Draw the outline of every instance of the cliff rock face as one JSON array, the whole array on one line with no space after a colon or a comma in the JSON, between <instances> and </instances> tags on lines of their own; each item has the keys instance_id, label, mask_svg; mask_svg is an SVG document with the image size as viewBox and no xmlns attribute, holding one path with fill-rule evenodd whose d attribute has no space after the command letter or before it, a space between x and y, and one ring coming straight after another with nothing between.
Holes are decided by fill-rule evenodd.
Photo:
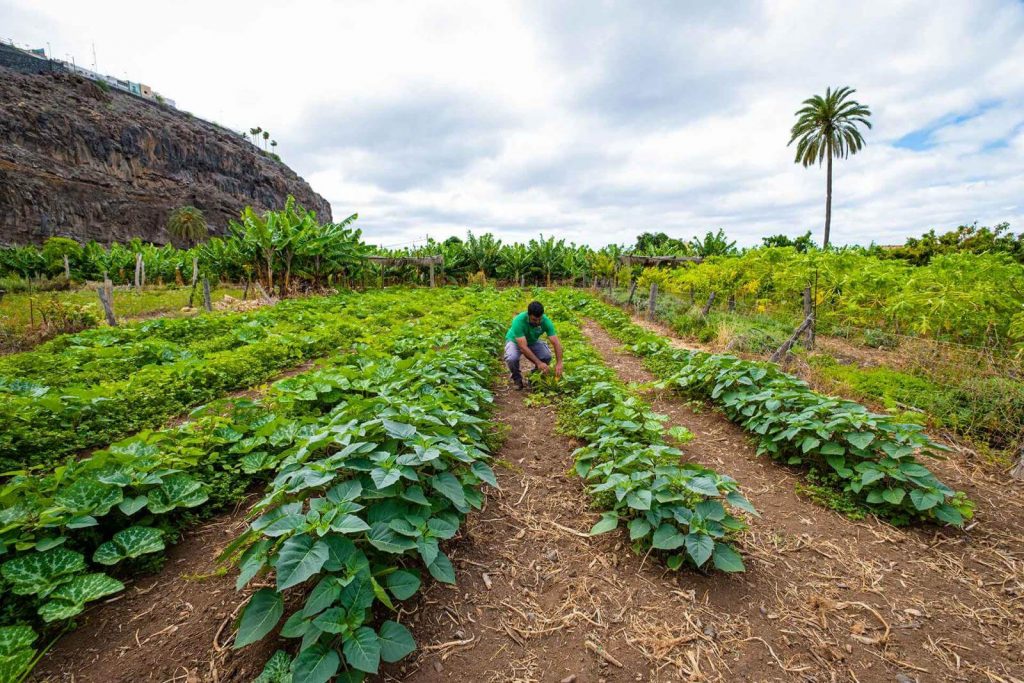
<instances>
[{"instance_id":1,"label":"cliff rock face","mask_svg":"<svg viewBox=\"0 0 1024 683\"><path fill-rule=\"evenodd\" d=\"M262 154L242 136L184 113L116 91L104 92L94 82L67 74L25 75L0 67L0 244L37 243L56 235L108 243L137 237L160 244L169 241L165 225L171 210L189 204L202 210L213 234L224 234L229 219L236 219L243 206L250 205L259 210L280 208L291 193L304 207L315 210L322 221L331 221L330 205L286 165Z\"/></svg>"}]
</instances>

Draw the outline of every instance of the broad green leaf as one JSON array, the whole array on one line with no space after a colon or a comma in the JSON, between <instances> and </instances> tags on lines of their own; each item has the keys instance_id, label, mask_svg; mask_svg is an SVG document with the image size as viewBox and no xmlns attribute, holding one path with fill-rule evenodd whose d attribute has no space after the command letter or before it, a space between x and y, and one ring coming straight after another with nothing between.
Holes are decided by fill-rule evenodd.
<instances>
[{"instance_id":1,"label":"broad green leaf","mask_svg":"<svg viewBox=\"0 0 1024 683\"><path fill-rule=\"evenodd\" d=\"M328 545L320 541L316 541L306 533L290 537L286 540L279 551L275 567L277 578L277 590L282 591L305 581L312 576L319 572L328 559L329 555Z\"/></svg>"},{"instance_id":2,"label":"broad green leaf","mask_svg":"<svg viewBox=\"0 0 1024 683\"><path fill-rule=\"evenodd\" d=\"M674 550L684 545L685 541L685 535L681 533L677 527L668 523L662 523L655 532L652 539L652 546L657 549L666 550Z\"/></svg>"},{"instance_id":3,"label":"broad green leaf","mask_svg":"<svg viewBox=\"0 0 1024 683\"><path fill-rule=\"evenodd\" d=\"M131 516L143 508L148 504L148 497L144 495L126 498L118 505L120 511L127 516Z\"/></svg>"},{"instance_id":4,"label":"broad green leaf","mask_svg":"<svg viewBox=\"0 0 1024 683\"><path fill-rule=\"evenodd\" d=\"M164 549L162 534L157 528L134 526L116 533L111 540L100 545L94 554L93 560L101 564L112 565L124 559L135 558L148 553L157 552Z\"/></svg>"},{"instance_id":5,"label":"broad green leaf","mask_svg":"<svg viewBox=\"0 0 1024 683\"><path fill-rule=\"evenodd\" d=\"M860 449L866 449L871 444L875 437L873 433L869 432L854 432L844 435L847 441L854 446Z\"/></svg>"},{"instance_id":6,"label":"broad green leaf","mask_svg":"<svg viewBox=\"0 0 1024 683\"><path fill-rule=\"evenodd\" d=\"M347 514L338 517L330 523L330 528L334 531L344 534L356 533L369 530L370 526L358 516L351 514Z\"/></svg>"},{"instance_id":7,"label":"broad green leaf","mask_svg":"<svg viewBox=\"0 0 1024 683\"><path fill-rule=\"evenodd\" d=\"M403 625L393 621L385 621L380 627L378 635L380 646L380 656L383 661L391 663L396 662L415 650L415 641L410 631Z\"/></svg>"},{"instance_id":8,"label":"broad green leaf","mask_svg":"<svg viewBox=\"0 0 1024 683\"><path fill-rule=\"evenodd\" d=\"M292 657L282 650L277 650L271 658L266 663L261 673L252 683L293 683L291 671Z\"/></svg>"},{"instance_id":9,"label":"broad green leaf","mask_svg":"<svg viewBox=\"0 0 1024 683\"><path fill-rule=\"evenodd\" d=\"M236 581L236 590L241 590L259 571L265 567L268 561L267 553L273 542L269 539L262 539L249 547L243 554L238 564L239 570L239 575Z\"/></svg>"},{"instance_id":10,"label":"broad green leaf","mask_svg":"<svg viewBox=\"0 0 1024 683\"><path fill-rule=\"evenodd\" d=\"M76 615L82 611L86 603L120 591L124 589L123 583L103 573L93 573L75 576L72 580L60 586L50 594L50 600L42 605L38 610L44 621L49 622L66 619Z\"/></svg>"},{"instance_id":11,"label":"broad green leaf","mask_svg":"<svg viewBox=\"0 0 1024 683\"><path fill-rule=\"evenodd\" d=\"M697 567L701 567L711 557L715 544L714 540L708 534L690 533L686 535L685 544L687 551Z\"/></svg>"},{"instance_id":12,"label":"broad green leaf","mask_svg":"<svg viewBox=\"0 0 1024 683\"><path fill-rule=\"evenodd\" d=\"M421 584L420 578L412 572L407 570L397 570L387 576L386 582L388 588L395 597L400 600L404 600L409 598L416 593Z\"/></svg>"},{"instance_id":13,"label":"broad green leaf","mask_svg":"<svg viewBox=\"0 0 1024 683\"><path fill-rule=\"evenodd\" d=\"M292 665L293 682L298 683L327 683L337 672L341 663L339 655L333 648L317 643L303 650L295 659Z\"/></svg>"},{"instance_id":14,"label":"broad green leaf","mask_svg":"<svg viewBox=\"0 0 1024 683\"><path fill-rule=\"evenodd\" d=\"M609 532L617 528L619 519L618 513L612 512L606 512L601 517L599 521L594 524L589 533L592 537L593 536Z\"/></svg>"},{"instance_id":15,"label":"broad green leaf","mask_svg":"<svg viewBox=\"0 0 1024 683\"><path fill-rule=\"evenodd\" d=\"M24 625L17 625L13 626L0 627L0 657L6 657L14 655L17 651L31 647L38 636L31 627Z\"/></svg>"},{"instance_id":16,"label":"broad green leaf","mask_svg":"<svg viewBox=\"0 0 1024 683\"><path fill-rule=\"evenodd\" d=\"M737 508L759 517L761 517L754 507L742 494L737 491L732 491L727 494L726 499L728 503Z\"/></svg>"},{"instance_id":17,"label":"broad green leaf","mask_svg":"<svg viewBox=\"0 0 1024 683\"><path fill-rule=\"evenodd\" d=\"M122 491L119 487L102 483L96 479L84 478L75 481L58 492L54 499L56 505L65 508L75 515L84 515L103 516L109 513L111 508L121 502L123 495Z\"/></svg>"},{"instance_id":18,"label":"broad green leaf","mask_svg":"<svg viewBox=\"0 0 1024 683\"><path fill-rule=\"evenodd\" d=\"M933 508L944 500L942 493L925 491L919 489L915 489L910 492L911 499L916 509L920 511L924 511Z\"/></svg>"},{"instance_id":19,"label":"broad green leaf","mask_svg":"<svg viewBox=\"0 0 1024 683\"><path fill-rule=\"evenodd\" d=\"M85 570L85 559L81 554L62 547L57 547L43 552L32 552L13 558L0 566L0 574L12 584L12 591L18 595L28 595L37 594L43 597L59 585L69 580L69 576Z\"/></svg>"},{"instance_id":20,"label":"broad green leaf","mask_svg":"<svg viewBox=\"0 0 1024 683\"><path fill-rule=\"evenodd\" d=\"M389 436L396 439L405 440L409 439L417 433L417 429L412 425L404 423L393 421L386 418L382 420L382 425Z\"/></svg>"},{"instance_id":21,"label":"broad green leaf","mask_svg":"<svg viewBox=\"0 0 1024 683\"><path fill-rule=\"evenodd\" d=\"M336 504L356 500L362 492L362 486L358 479L348 480L336 485L329 490L326 495L327 499Z\"/></svg>"},{"instance_id":22,"label":"broad green leaf","mask_svg":"<svg viewBox=\"0 0 1024 683\"><path fill-rule=\"evenodd\" d=\"M650 532L652 528L650 523L645 519L641 517L637 517L630 521L629 526L629 534L632 541L647 536Z\"/></svg>"},{"instance_id":23,"label":"broad green leaf","mask_svg":"<svg viewBox=\"0 0 1024 683\"><path fill-rule=\"evenodd\" d=\"M429 573L437 580L444 583L455 584L456 578L454 569L448 557L439 551L433 562L428 567Z\"/></svg>"},{"instance_id":24,"label":"broad green leaf","mask_svg":"<svg viewBox=\"0 0 1024 683\"><path fill-rule=\"evenodd\" d=\"M381 657L381 645L376 633L370 627L359 627L352 636L346 639L343 646L343 650L346 661L349 665L358 670L373 674L377 673Z\"/></svg>"},{"instance_id":25,"label":"broad green leaf","mask_svg":"<svg viewBox=\"0 0 1024 683\"><path fill-rule=\"evenodd\" d=\"M894 505L899 505L904 499L906 492L903 488L887 488L882 491L882 498L887 502Z\"/></svg>"},{"instance_id":26,"label":"broad green leaf","mask_svg":"<svg viewBox=\"0 0 1024 683\"><path fill-rule=\"evenodd\" d=\"M862 485L866 486L885 477L884 473L876 469L869 469L862 472L861 479Z\"/></svg>"},{"instance_id":27,"label":"broad green leaf","mask_svg":"<svg viewBox=\"0 0 1024 683\"><path fill-rule=\"evenodd\" d=\"M416 547L416 542L409 538L400 535L390 528L388 524L384 522L377 522L371 526L371 528L367 534L367 538L371 545L388 553L399 554Z\"/></svg>"},{"instance_id":28,"label":"broad green leaf","mask_svg":"<svg viewBox=\"0 0 1024 683\"><path fill-rule=\"evenodd\" d=\"M946 523L959 527L963 525L963 517L959 510L948 504L940 504L934 508L934 514L937 519Z\"/></svg>"},{"instance_id":29,"label":"broad green leaf","mask_svg":"<svg viewBox=\"0 0 1024 683\"><path fill-rule=\"evenodd\" d=\"M165 478L162 484L148 493L149 500L146 507L154 514L161 514L177 508L189 508L198 506L207 500L208 496L201 482L183 474L175 474Z\"/></svg>"},{"instance_id":30,"label":"broad green leaf","mask_svg":"<svg viewBox=\"0 0 1024 683\"><path fill-rule=\"evenodd\" d=\"M234 643L234 648L239 649L261 639L273 630L283 614L284 607L282 595L271 588L263 588L253 594L242 613Z\"/></svg>"},{"instance_id":31,"label":"broad green leaf","mask_svg":"<svg viewBox=\"0 0 1024 683\"><path fill-rule=\"evenodd\" d=\"M466 508L466 502L462 484L454 475L449 472L443 472L430 479L431 486L437 491L449 499L458 508Z\"/></svg>"},{"instance_id":32,"label":"broad green leaf","mask_svg":"<svg viewBox=\"0 0 1024 683\"><path fill-rule=\"evenodd\" d=\"M498 483L493 471L486 463L479 461L472 463L471 471L484 482L493 487L498 488Z\"/></svg>"},{"instance_id":33,"label":"broad green leaf","mask_svg":"<svg viewBox=\"0 0 1024 683\"><path fill-rule=\"evenodd\" d=\"M650 509L652 501L652 492L647 489L640 489L629 492L626 497L626 502L629 507L635 510L645 511Z\"/></svg>"},{"instance_id":34,"label":"broad green leaf","mask_svg":"<svg viewBox=\"0 0 1024 683\"><path fill-rule=\"evenodd\" d=\"M306 600L301 614L305 617L312 617L329 607L337 602L340 596L342 589L338 582L338 579L331 575L327 575L322 578L310 593Z\"/></svg>"},{"instance_id":35,"label":"broad green leaf","mask_svg":"<svg viewBox=\"0 0 1024 683\"><path fill-rule=\"evenodd\" d=\"M741 572L745 570L742 558L738 552L729 544L719 542L714 544L713 559L714 566L718 569L725 572Z\"/></svg>"},{"instance_id":36,"label":"broad green leaf","mask_svg":"<svg viewBox=\"0 0 1024 683\"><path fill-rule=\"evenodd\" d=\"M823 444L819 450L820 453L827 456L841 456L845 454L846 450L841 444L833 441L830 441Z\"/></svg>"},{"instance_id":37,"label":"broad green leaf","mask_svg":"<svg viewBox=\"0 0 1024 683\"><path fill-rule=\"evenodd\" d=\"M697 476L683 482L685 486L693 492L707 496L718 497L719 493L716 482L711 478L704 476Z\"/></svg>"}]
</instances>

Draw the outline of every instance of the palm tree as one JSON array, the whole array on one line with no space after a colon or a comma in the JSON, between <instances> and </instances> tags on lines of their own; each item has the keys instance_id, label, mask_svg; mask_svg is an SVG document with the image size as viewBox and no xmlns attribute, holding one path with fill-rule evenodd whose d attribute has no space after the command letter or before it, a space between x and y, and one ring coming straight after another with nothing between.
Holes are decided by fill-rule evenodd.
<instances>
[{"instance_id":1,"label":"palm tree","mask_svg":"<svg viewBox=\"0 0 1024 683\"><path fill-rule=\"evenodd\" d=\"M278 145L277 141L275 140L271 140L270 143L271 148L274 148L276 151L276 148Z\"/></svg>"},{"instance_id":2,"label":"palm tree","mask_svg":"<svg viewBox=\"0 0 1024 683\"><path fill-rule=\"evenodd\" d=\"M252 140L253 144L256 144L256 137L260 131L260 129L255 127L249 129L249 132L252 137Z\"/></svg>"},{"instance_id":3,"label":"palm tree","mask_svg":"<svg viewBox=\"0 0 1024 683\"><path fill-rule=\"evenodd\" d=\"M828 247L830 234L832 187L832 158L845 158L863 148L864 140L858 127L859 123L871 129L868 119L871 113L868 107L848 98L857 91L847 86L834 90L827 88L824 98L817 95L804 101L804 107L796 112L797 120L792 129L790 143L797 142L795 162L807 167L816 162L820 165L827 157L827 176L826 209L823 249Z\"/></svg>"},{"instance_id":4,"label":"palm tree","mask_svg":"<svg viewBox=\"0 0 1024 683\"><path fill-rule=\"evenodd\" d=\"M168 219L167 230L171 237L186 244L189 249L199 241L207 236L208 232L207 226L202 212L193 206L184 206L172 211Z\"/></svg>"},{"instance_id":5,"label":"palm tree","mask_svg":"<svg viewBox=\"0 0 1024 683\"><path fill-rule=\"evenodd\" d=\"M267 148L267 141L268 141L270 137L270 133L268 131L264 131L263 130L262 135L264 141L264 145L265 151Z\"/></svg>"}]
</instances>

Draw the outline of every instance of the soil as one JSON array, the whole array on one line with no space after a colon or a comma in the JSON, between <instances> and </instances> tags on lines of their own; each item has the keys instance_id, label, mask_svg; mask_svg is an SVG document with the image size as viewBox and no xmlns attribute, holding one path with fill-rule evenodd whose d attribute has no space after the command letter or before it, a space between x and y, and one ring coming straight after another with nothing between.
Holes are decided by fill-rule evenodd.
<instances>
[{"instance_id":1,"label":"soil","mask_svg":"<svg viewBox=\"0 0 1024 683\"><path fill-rule=\"evenodd\" d=\"M243 682L255 678L278 644L269 639L239 651L231 650L232 622L251 593L262 585L255 582L240 593L235 590L235 571L219 571L215 558L245 527L246 504L188 532L180 542L169 550L166 564L158 574L139 578L118 596L86 611L79 621L78 628L59 640L38 665L31 680L53 682L188 681Z\"/></svg>"},{"instance_id":2,"label":"soil","mask_svg":"<svg viewBox=\"0 0 1024 683\"><path fill-rule=\"evenodd\" d=\"M796 679L880 681L907 680L933 681L1020 680L1024 666L1024 519L1019 503L1021 488L1004 482L999 487L965 478L951 462L930 464L944 479L965 490L980 504L975 526L969 533L931 528L898 529L874 519L854 522L809 501L795 492L802 473L757 456L748 435L709 405L687 401L668 392L647 394L654 410L668 416L667 426L682 424L696 435L683 449L685 456L736 478L763 517L752 520L741 545L748 565L749 601L740 604L711 597L713 606L733 625L762 637L780 658L759 671L733 670L726 680L768 680L783 676L782 663ZM618 343L596 324L588 323L584 330L604 358L628 382L645 383L655 379L638 358L618 350ZM752 644L725 637L726 659L746 660Z\"/></svg>"},{"instance_id":3,"label":"soil","mask_svg":"<svg viewBox=\"0 0 1024 683\"><path fill-rule=\"evenodd\" d=\"M529 394L499 386L494 421L507 426L507 437L495 458L500 490L489 490L484 510L469 516L461 533L445 547L457 570L458 586L431 583L392 617L410 626L420 648L409 658L382 671L380 680L501 682L748 681L1020 681L1024 667L1024 543L1019 490L978 484L970 495L984 498L973 530L896 529L875 519L853 522L796 494L799 472L758 457L744 432L711 408L668 393L646 393L655 410L694 432L695 438L683 446L684 457L735 477L760 512L739 544L749 571L739 575L668 572L658 558L633 555L621 530L591 538L586 533L598 517L579 478L571 472L576 441L559 433L557 409L528 401ZM234 590L234 571L218 576L214 558L245 522L241 509L197 528L169 552L169 562L157 576L139 580L120 596L87 612L79 629L58 642L36 670L35 681L250 681L279 644L271 640L236 652L230 649L232 620L248 595ZM584 329L605 360L628 382L650 382L652 375L595 324Z\"/></svg>"}]
</instances>

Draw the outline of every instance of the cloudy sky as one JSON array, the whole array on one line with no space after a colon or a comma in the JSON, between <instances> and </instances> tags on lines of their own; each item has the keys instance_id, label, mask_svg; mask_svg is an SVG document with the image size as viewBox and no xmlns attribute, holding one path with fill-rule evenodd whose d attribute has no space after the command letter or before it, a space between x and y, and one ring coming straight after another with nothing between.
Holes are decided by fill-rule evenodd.
<instances>
[{"instance_id":1,"label":"cloudy sky","mask_svg":"<svg viewBox=\"0 0 1024 683\"><path fill-rule=\"evenodd\" d=\"M94 42L100 71L150 84L189 111L239 130L258 125L270 131L284 160L330 201L336 218L357 212L368 239L387 246L487 229L510 241L543 233L596 245L632 241L639 232L660 230L681 238L721 227L745 245L766 234L822 233L825 171L796 165L786 142L800 101L828 86L850 85L873 113L866 150L836 165L832 233L835 243L895 243L933 227L945 230L962 223L1009 223L1024 231L1024 2L1013 0L891 2L478 2L137 2L0 0L0 37L51 49L54 56L90 66Z\"/></svg>"}]
</instances>

